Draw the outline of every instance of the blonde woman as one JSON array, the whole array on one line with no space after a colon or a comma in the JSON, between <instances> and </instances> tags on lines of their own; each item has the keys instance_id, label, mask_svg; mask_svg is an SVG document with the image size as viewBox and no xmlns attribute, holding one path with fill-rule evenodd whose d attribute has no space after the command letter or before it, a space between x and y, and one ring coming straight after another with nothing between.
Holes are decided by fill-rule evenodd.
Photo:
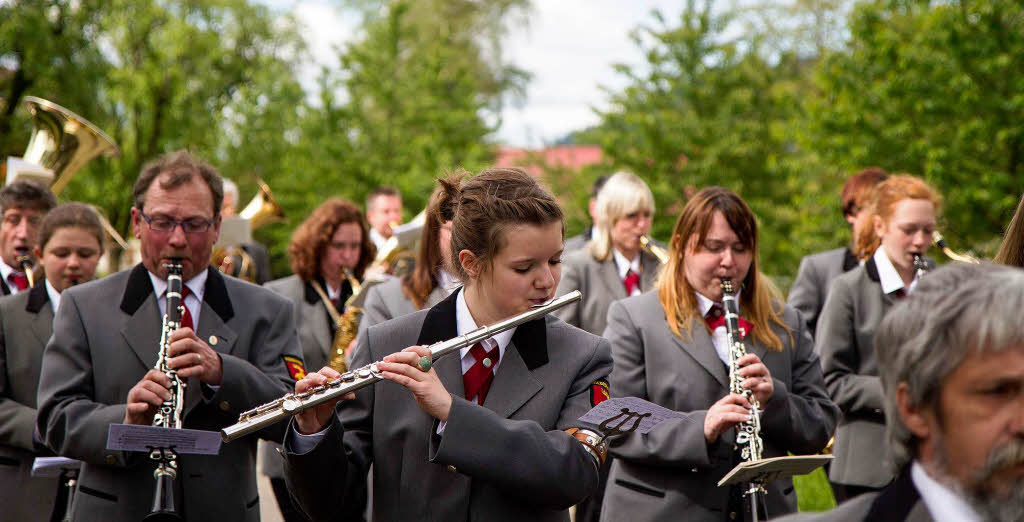
<instances>
[{"instance_id":1,"label":"blonde woman","mask_svg":"<svg viewBox=\"0 0 1024 522\"><path fill-rule=\"evenodd\" d=\"M620 171L609 178L597 196L593 234L587 248L568 253L563 259L564 273L556 294L563 295L574 290L582 291L583 300L556 312L559 317L568 323L598 335L604 331L608 307L614 301L651 290L660 268L659 260L641 248L640 237L649 234L655 209L654 198L647 184L636 175Z\"/></svg>"}]
</instances>

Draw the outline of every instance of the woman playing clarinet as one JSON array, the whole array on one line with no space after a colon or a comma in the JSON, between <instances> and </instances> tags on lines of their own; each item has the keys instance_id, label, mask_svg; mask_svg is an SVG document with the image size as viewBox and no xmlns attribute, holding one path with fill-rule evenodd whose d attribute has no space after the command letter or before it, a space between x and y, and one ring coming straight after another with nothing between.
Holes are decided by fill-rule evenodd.
<instances>
[{"instance_id":1,"label":"woman playing clarinet","mask_svg":"<svg viewBox=\"0 0 1024 522\"><path fill-rule=\"evenodd\" d=\"M741 461L735 427L759 415L763 457L816 453L826 446L839 414L825 392L821 371L806 325L795 310L783 304L770 281L758 269L758 240L756 219L747 204L736 194L719 186L700 190L685 206L674 227L669 259L654 290L611 304L605 336L611 342L615 365L611 380L615 396L636 396L684 414L684 418L665 421L646 434L633 433L609 440L609 452L614 458L604 499L601 521L642 520L726 521L752 518L740 487L717 487L717 482ZM731 362L722 309L724 279L734 283L739 316L738 325L747 354ZM795 511L797 504L790 479L768 482L760 520ZM730 364L736 365L741 386L759 403L760 411L754 412L744 394L730 393Z\"/></svg>"},{"instance_id":2,"label":"woman playing clarinet","mask_svg":"<svg viewBox=\"0 0 1024 522\"><path fill-rule=\"evenodd\" d=\"M920 276L923 258L933 239L939 200L938 193L921 179L906 175L891 176L871 192L867 221L858 231L856 251L863 264L835 279L819 319L816 341L829 394L844 414L837 431L834 448L835 459L829 473L838 501L886 486L895 475L895 470L889 468L885 454L885 423L882 392L874 349L874 334L883 317L896 302L913 291Z\"/></svg>"}]
</instances>

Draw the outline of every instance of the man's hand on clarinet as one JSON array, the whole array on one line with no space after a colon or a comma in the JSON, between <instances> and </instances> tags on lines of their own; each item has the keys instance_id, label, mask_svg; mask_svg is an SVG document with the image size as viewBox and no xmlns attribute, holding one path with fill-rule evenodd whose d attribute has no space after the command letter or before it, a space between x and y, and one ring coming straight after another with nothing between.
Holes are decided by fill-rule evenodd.
<instances>
[{"instance_id":1,"label":"man's hand on clarinet","mask_svg":"<svg viewBox=\"0 0 1024 522\"><path fill-rule=\"evenodd\" d=\"M171 395L169 389L171 385L170 380L165 373L152 369L129 391L127 396L125 416L123 422L124 424L151 425L155 414L164 401L170 399Z\"/></svg>"},{"instance_id":2,"label":"man's hand on clarinet","mask_svg":"<svg viewBox=\"0 0 1024 522\"><path fill-rule=\"evenodd\" d=\"M222 362L219 355L205 342L196 335L192 329L186 328L180 328L171 333L170 343L168 353L170 357L167 364L170 368L175 369L182 380L186 380L191 377L195 377L201 382L214 386L219 386L222 381L223 373Z\"/></svg>"}]
</instances>

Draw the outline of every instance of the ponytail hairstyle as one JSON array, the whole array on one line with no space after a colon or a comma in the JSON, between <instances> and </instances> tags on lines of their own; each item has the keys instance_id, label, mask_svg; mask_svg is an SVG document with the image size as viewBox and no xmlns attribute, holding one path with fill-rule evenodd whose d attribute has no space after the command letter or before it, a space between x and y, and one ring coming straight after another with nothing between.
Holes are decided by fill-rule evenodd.
<instances>
[{"instance_id":1,"label":"ponytail hairstyle","mask_svg":"<svg viewBox=\"0 0 1024 522\"><path fill-rule=\"evenodd\" d=\"M689 246L699 249L705 240L715 212L721 212L741 243L752 251L752 261L747 274L741 285L740 304L744 317L756 326L750 334L754 340L774 351L782 351L782 342L768 324L776 324L787 331L791 346L793 342L792 332L781 317L780 294L768 277L758 270L758 239L756 218L746 203L736 193L721 187L710 187L701 190L691 198L682 211L673 230L669 260L659 277L656 287L671 331L685 340L691 338L694 319L700 317L696 292L685 277L685 254ZM700 327L707 328L704 321L699 321Z\"/></svg>"},{"instance_id":2,"label":"ponytail hairstyle","mask_svg":"<svg viewBox=\"0 0 1024 522\"><path fill-rule=\"evenodd\" d=\"M422 309L430 294L439 283L439 273L447 261L443 258L439 243L440 231L445 222L453 221L455 202L448 192L439 184L433 193L425 211L425 222L421 233L415 268L402 278L403 295L410 299L417 309ZM456 174L449 178L454 183L461 182L462 174Z\"/></svg>"},{"instance_id":3,"label":"ponytail hairstyle","mask_svg":"<svg viewBox=\"0 0 1024 522\"><path fill-rule=\"evenodd\" d=\"M536 180L520 167L489 168L470 178L465 171L460 171L439 181L444 199L452 201L453 211L451 241L450 272L465 283L470 284L470 277L459 261L459 253L463 250L469 250L479 261L484 271L489 270L495 257L506 245L505 230L511 226L528 225L544 226L553 223L560 223L564 239L564 217L561 209L552 195L538 184Z\"/></svg>"},{"instance_id":4,"label":"ponytail hairstyle","mask_svg":"<svg viewBox=\"0 0 1024 522\"><path fill-rule=\"evenodd\" d=\"M875 232L873 224L875 215L887 224L892 217L899 202L905 199L923 199L932 203L937 215L940 208L941 201L937 191L920 178L905 174L901 174L890 177L873 188L866 210L867 215L861 230L856 231L855 246L855 255L862 261L872 257L882 242Z\"/></svg>"}]
</instances>

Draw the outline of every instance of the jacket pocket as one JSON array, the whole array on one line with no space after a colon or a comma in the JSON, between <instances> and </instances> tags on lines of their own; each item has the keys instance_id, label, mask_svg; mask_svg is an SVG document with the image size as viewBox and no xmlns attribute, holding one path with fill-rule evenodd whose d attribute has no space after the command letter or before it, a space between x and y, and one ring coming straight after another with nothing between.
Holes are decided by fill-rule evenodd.
<instances>
[{"instance_id":1,"label":"jacket pocket","mask_svg":"<svg viewBox=\"0 0 1024 522\"><path fill-rule=\"evenodd\" d=\"M662 498L665 496L665 492L654 489L644 485L618 478L614 480L616 484L628 489L651 496Z\"/></svg>"},{"instance_id":2,"label":"jacket pocket","mask_svg":"<svg viewBox=\"0 0 1024 522\"><path fill-rule=\"evenodd\" d=\"M98 498L112 502L118 502L118 497L114 495L97 490L91 488L80 484L77 491L97 498Z\"/></svg>"}]
</instances>

